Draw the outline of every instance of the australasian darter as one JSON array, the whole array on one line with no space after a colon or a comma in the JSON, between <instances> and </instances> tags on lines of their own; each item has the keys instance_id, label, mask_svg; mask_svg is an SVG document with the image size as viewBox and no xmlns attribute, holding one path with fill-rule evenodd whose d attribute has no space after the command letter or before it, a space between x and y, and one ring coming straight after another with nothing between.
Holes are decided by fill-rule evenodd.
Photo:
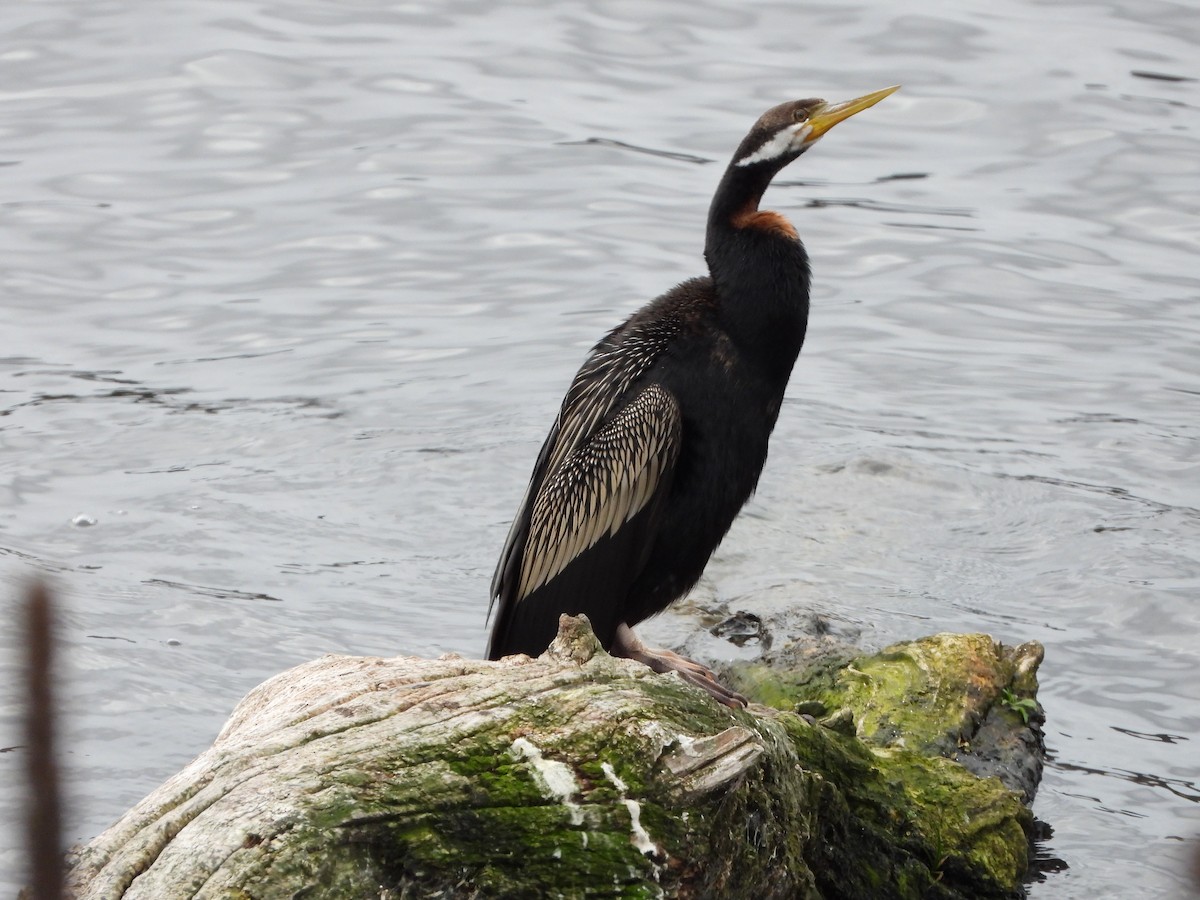
<instances>
[{"instance_id":1,"label":"australasian darter","mask_svg":"<svg viewBox=\"0 0 1200 900\"><path fill-rule=\"evenodd\" d=\"M809 307L809 261L793 225L778 213L758 208L771 179L838 123L896 91L893 86L841 104L811 98L783 103L765 112L742 141L722 177L710 206L704 253L710 275L684 281L639 310L600 340L574 379L537 460L526 494L506 540L491 587L498 609L488 648L488 658L544 652L556 633L560 614L586 613L599 640L611 654L639 660L658 672L675 671L729 706L745 705L744 698L720 684L707 668L668 651L648 648L634 634L632 626L663 610L692 587L758 481L792 368L804 341Z\"/></svg>"}]
</instances>

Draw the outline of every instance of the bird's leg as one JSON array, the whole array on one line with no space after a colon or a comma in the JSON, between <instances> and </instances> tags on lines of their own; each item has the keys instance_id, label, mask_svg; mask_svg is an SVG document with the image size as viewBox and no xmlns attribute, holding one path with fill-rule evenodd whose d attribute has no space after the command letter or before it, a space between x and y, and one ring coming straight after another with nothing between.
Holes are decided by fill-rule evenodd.
<instances>
[{"instance_id":1,"label":"bird's leg","mask_svg":"<svg viewBox=\"0 0 1200 900\"><path fill-rule=\"evenodd\" d=\"M627 624L623 623L618 626L610 651L613 656L631 659L642 663L657 673L676 672L686 681L706 691L722 704L732 708L743 708L748 704L747 698L720 684L710 670L700 664L665 649L651 649L644 644Z\"/></svg>"}]
</instances>

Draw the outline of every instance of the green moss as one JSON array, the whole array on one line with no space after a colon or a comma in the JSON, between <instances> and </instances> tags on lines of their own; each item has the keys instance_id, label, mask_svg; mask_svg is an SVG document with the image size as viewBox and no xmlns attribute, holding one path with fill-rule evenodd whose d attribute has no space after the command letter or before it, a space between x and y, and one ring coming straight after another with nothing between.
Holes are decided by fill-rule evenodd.
<instances>
[{"instance_id":1,"label":"green moss","mask_svg":"<svg viewBox=\"0 0 1200 900\"><path fill-rule=\"evenodd\" d=\"M1022 698L1032 700L1036 686L1036 664L1017 669L1014 661L1034 646L1040 659L1040 647L1031 644L1013 650L999 646L987 635L942 634L894 645L874 655L861 656L838 668L812 666L800 672L779 670L759 664L737 667L732 676L739 690L776 709L851 711L857 736L870 743L950 756L971 738L992 705L999 701L1007 685L1020 683Z\"/></svg>"},{"instance_id":2,"label":"green moss","mask_svg":"<svg viewBox=\"0 0 1200 900\"><path fill-rule=\"evenodd\" d=\"M386 841L372 840L384 883L413 883L469 886L489 896L547 896L551 894L634 897L655 895L656 862L634 845L630 811L621 792L603 770L606 761L625 787L625 796L639 800L640 826L658 845L678 849L681 831L678 813L643 795L643 786L653 778L647 767L657 759L659 748L637 730L640 717L630 717L607 733L577 734L566 729L571 710L530 707L493 730L484 730L443 750L441 763L462 789L446 798L447 779L432 772L428 785L416 788L429 799L425 811L414 811L401 823L386 829ZM531 734L545 759L570 765L578 790L565 801L548 793L531 761L512 751L514 739ZM410 805L414 784L404 781L394 784L396 797L389 797L390 783L377 781L354 798L358 818ZM339 802L316 818L345 819L351 812ZM695 711L682 707L679 714L686 719Z\"/></svg>"},{"instance_id":3,"label":"green moss","mask_svg":"<svg viewBox=\"0 0 1200 900\"><path fill-rule=\"evenodd\" d=\"M800 669L779 668L761 663L739 664L729 673L729 682L739 691L756 702L776 709L792 711L802 704L814 703L825 707L824 698L835 692L840 668L831 661L824 665L813 665Z\"/></svg>"},{"instance_id":4,"label":"green moss","mask_svg":"<svg viewBox=\"0 0 1200 900\"><path fill-rule=\"evenodd\" d=\"M970 736L981 720L981 714L999 694L998 656L992 639L983 635L938 635L915 642L897 645L874 656L861 658L843 670L822 699L831 707L846 706L854 710L859 733L864 739L882 745L897 744L913 749L943 753L953 749L957 742Z\"/></svg>"},{"instance_id":5,"label":"green moss","mask_svg":"<svg viewBox=\"0 0 1200 900\"><path fill-rule=\"evenodd\" d=\"M934 852L936 870L942 875L982 883L1000 895L1018 881L1028 866L1028 832L1032 826L1032 816L1015 793L1004 788L998 780L977 778L950 760L922 756L905 751L878 750L877 755L886 778L903 788L903 799L913 828Z\"/></svg>"},{"instance_id":6,"label":"green moss","mask_svg":"<svg viewBox=\"0 0 1200 900\"><path fill-rule=\"evenodd\" d=\"M1028 831L1032 817L1016 795L994 779L978 779L953 761L903 750L870 749L859 740L808 723L796 716L782 715L778 718L796 747L801 763L820 773L819 785L810 798L821 839L812 843L809 861L824 897L916 898L1004 896L1015 888L1027 866Z\"/></svg>"}]
</instances>

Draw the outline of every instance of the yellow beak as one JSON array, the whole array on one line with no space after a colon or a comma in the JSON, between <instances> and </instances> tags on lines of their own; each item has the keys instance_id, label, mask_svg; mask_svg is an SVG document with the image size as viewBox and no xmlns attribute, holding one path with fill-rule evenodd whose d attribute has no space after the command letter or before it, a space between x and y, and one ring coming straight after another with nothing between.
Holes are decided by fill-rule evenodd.
<instances>
[{"instance_id":1,"label":"yellow beak","mask_svg":"<svg viewBox=\"0 0 1200 900\"><path fill-rule=\"evenodd\" d=\"M808 123L810 130L808 141L816 140L838 123L872 106L899 89L901 85L895 85L863 96L855 99L835 104L826 104L809 117Z\"/></svg>"}]
</instances>

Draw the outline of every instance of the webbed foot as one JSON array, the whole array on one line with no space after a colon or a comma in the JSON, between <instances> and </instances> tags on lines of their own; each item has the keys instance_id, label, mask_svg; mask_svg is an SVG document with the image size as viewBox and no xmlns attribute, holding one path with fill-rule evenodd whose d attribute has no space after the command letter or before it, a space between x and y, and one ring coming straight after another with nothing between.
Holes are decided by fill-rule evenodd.
<instances>
[{"instance_id":1,"label":"webbed foot","mask_svg":"<svg viewBox=\"0 0 1200 900\"><path fill-rule=\"evenodd\" d=\"M719 683L713 673L707 667L667 650L647 647L626 624L622 623L617 630L610 652L614 656L631 659L642 663L657 673L677 672L687 682L703 689L725 706L732 708L745 708L748 703L747 698Z\"/></svg>"}]
</instances>

